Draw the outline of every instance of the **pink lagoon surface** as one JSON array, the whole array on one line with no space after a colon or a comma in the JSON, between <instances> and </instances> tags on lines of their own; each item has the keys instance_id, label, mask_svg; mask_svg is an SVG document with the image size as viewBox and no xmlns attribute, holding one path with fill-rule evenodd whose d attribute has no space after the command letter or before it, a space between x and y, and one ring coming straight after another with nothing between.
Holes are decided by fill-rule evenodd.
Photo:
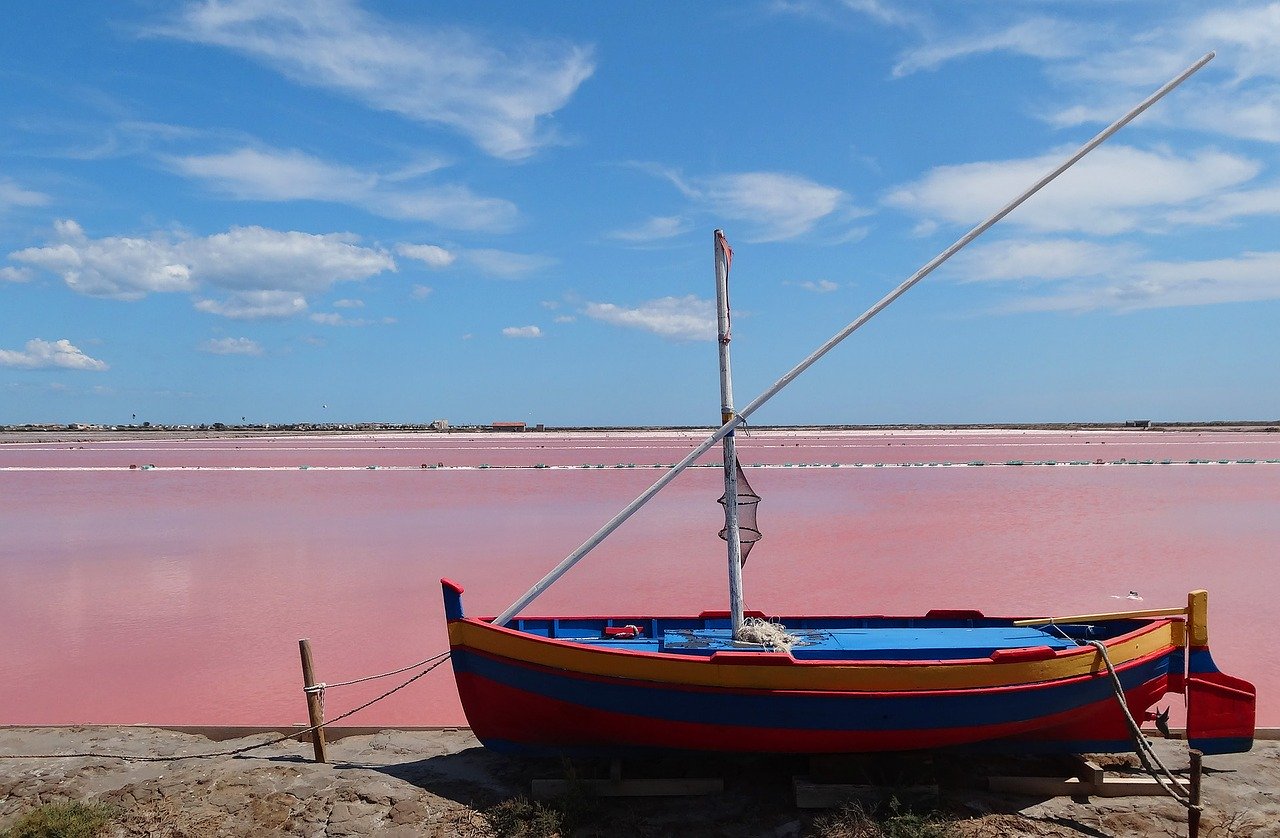
<instances>
[{"instance_id":1,"label":"pink lagoon surface","mask_svg":"<svg viewBox=\"0 0 1280 838\"><path fill-rule=\"evenodd\" d=\"M6 442L0 451L0 724L136 723L226 725L287 725L305 720L296 640L311 638L319 678L330 683L408 665L448 648L438 581L444 575L463 585L469 614L499 612L660 475L653 465L674 463L704 438L698 431L492 434L359 435L238 439ZM1280 601L1280 576L1267 569L1280 543L1280 462L1280 436L1261 433L1106 431L761 431L739 436L740 457L760 495L763 537L744 573L747 605L771 613L920 613L930 608L978 608L989 614L1060 614L1180 605L1191 588L1210 589L1211 645L1222 668L1259 686L1259 726L1280 726L1280 666L1262 629ZM530 614L690 613L726 607L718 453L714 450L531 606ZM464 720L448 665L344 723L368 725L462 725ZM328 719L400 682L393 679L328 692Z\"/></svg>"}]
</instances>

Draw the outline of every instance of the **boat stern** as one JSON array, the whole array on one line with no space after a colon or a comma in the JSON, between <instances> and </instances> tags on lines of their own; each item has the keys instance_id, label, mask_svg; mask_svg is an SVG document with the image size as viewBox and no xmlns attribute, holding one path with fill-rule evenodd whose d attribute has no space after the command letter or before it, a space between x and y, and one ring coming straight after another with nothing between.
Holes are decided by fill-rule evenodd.
<instances>
[{"instance_id":1,"label":"boat stern","mask_svg":"<svg viewBox=\"0 0 1280 838\"><path fill-rule=\"evenodd\" d=\"M1206 754L1218 754L1246 752L1252 748L1256 718L1256 689L1252 683L1220 672L1212 657L1208 644L1207 615L1207 591L1200 590L1190 593L1188 599L1186 634L1186 674L1183 689L1187 710L1187 738L1190 746Z\"/></svg>"}]
</instances>

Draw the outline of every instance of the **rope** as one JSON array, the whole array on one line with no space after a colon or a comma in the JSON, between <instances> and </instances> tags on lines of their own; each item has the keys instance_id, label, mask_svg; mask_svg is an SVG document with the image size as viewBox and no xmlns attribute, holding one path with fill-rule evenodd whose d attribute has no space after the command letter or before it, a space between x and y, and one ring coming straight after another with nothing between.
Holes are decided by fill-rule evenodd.
<instances>
[{"instance_id":1,"label":"rope","mask_svg":"<svg viewBox=\"0 0 1280 838\"><path fill-rule=\"evenodd\" d=\"M399 685L329 721L261 743L218 752L184 755L155 756L85 752L50 754L2 754L0 759L14 760L19 759L94 758L126 760L144 762L172 762L182 760L233 757L300 737L347 718L403 689L432 671L445 662L452 653L447 651L422 662L435 661L425 669Z\"/></svg>"},{"instance_id":2,"label":"rope","mask_svg":"<svg viewBox=\"0 0 1280 838\"><path fill-rule=\"evenodd\" d=\"M1122 685L1103 642L1096 640L1086 640L1082 642L1094 647L1099 653L1112 681L1113 689L1135 745L1135 751L1145 771L1155 780L1162 790L1189 811L1202 811L1202 807L1189 801L1189 792L1182 788L1179 781L1160 759L1129 710Z\"/></svg>"},{"instance_id":3,"label":"rope","mask_svg":"<svg viewBox=\"0 0 1280 838\"><path fill-rule=\"evenodd\" d=\"M383 678L409 671L425 665L435 660L440 655L436 655L420 662L385 673L367 676L337 683L321 683L308 687L304 687L304 692L310 693L315 692L323 693L324 689L330 689Z\"/></svg>"}]
</instances>

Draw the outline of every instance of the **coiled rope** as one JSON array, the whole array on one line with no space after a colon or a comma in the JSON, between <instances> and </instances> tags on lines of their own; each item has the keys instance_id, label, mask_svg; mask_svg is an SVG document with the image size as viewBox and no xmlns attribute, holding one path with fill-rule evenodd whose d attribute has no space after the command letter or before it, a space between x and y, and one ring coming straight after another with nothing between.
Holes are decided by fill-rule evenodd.
<instances>
[{"instance_id":1,"label":"coiled rope","mask_svg":"<svg viewBox=\"0 0 1280 838\"><path fill-rule=\"evenodd\" d=\"M333 685L339 686L387 676L428 664L425 669L397 686L333 719L311 727L293 732L265 742L224 751L186 755L157 756L90 752L42 754L0 754L0 759L16 760L26 759L88 758L117 759L144 762L171 762L190 759L202 759L238 756L252 751L271 746L309 734L321 728L347 718L408 686L443 664L450 656L452 652L446 651L415 665L392 672ZM314 685L322 690L324 685Z\"/></svg>"},{"instance_id":2,"label":"coiled rope","mask_svg":"<svg viewBox=\"0 0 1280 838\"><path fill-rule=\"evenodd\" d=\"M1191 801L1189 792L1183 788L1180 781L1162 762L1129 710L1122 685L1104 643L1097 640L1084 640L1083 643L1094 647L1098 652L1109 674L1115 695L1135 745L1135 751L1144 769L1157 783L1162 790L1189 811L1201 812L1203 807Z\"/></svg>"}]
</instances>

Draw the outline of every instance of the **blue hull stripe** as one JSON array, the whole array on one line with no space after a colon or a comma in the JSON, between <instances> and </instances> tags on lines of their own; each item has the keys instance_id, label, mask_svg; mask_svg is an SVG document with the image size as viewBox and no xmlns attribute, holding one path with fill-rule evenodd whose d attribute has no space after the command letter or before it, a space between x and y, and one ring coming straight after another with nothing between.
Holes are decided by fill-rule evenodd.
<instances>
[{"instance_id":1,"label":"blue hull stripe","mask_svg":"<svg viewBox=\"0 0 1280 838\"><path fill-rule=\"evenodd\" d=\"M1111 697L1110 680L1104 677L1020 688L941 692L925 695L906 693L834 694L758 691L693 690L648 682L583 679L567 672L538 669L455 647L452 660L456 672L469 674L562 702L607 711L675 722L812 730L908 731L989 725L1025 721L1070 711ZM1169 655L1163 655L1119 672L1124 689L1129 690L1167 674Z\"/></svg>"}]
</instances>

